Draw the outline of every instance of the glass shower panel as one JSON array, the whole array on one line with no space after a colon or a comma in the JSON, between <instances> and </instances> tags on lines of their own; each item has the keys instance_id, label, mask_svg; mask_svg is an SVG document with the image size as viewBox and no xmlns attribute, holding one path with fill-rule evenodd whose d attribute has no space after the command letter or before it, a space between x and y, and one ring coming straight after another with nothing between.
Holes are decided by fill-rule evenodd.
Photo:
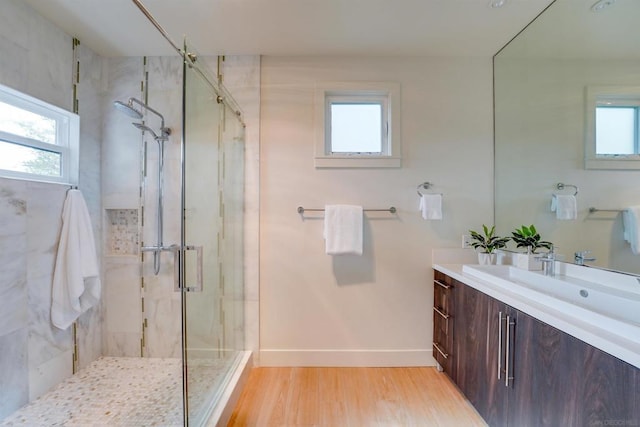
<instances>
[{"instance_id":1,"label":"glass shower panel","mask_svg":"<svg viewBox=\"0 0 640 427\"><path fill-rule=\"evenodd\" d=\"M223 307L225 315L223 327L224 337L224 349L230 358L244 348L244 265L243 261L244 223L244 127L238 119L237 115L226 105L223 114L223 126L221 134L221 150L223 154L221 173L221 185L223 193L222 238L222 249Z\"/></svg>"},{"instance_id":2,"label":"glass shower panel","mask_svg":"<svg viewBox=\"0 0 640 427\"><path fill-rule=\"evenodd\" d=\"M242 239L244 155L243 132L236 115L221 103L211 84L203 76L207 72L195 66L184 66L184 126L183 241L183 333L187 419L188 425L200 425L208 419L220 396L244 346L243 318Z\"/></svg>"}]
</instances>

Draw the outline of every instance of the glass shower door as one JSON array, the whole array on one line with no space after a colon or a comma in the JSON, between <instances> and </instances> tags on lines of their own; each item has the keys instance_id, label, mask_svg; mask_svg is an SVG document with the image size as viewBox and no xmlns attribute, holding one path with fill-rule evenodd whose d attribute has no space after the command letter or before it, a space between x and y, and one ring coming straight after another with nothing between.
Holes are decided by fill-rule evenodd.
<instances>
[{"instance_id":1,"label":"glass shower door","mask_svg":"<svg viewBox=\"0 0 640 427\"><path fill-rule=\"evenodd\" d=\"M213 87L206 79L206 70L200 68L197 61L184 66L183 194L183 203L181 267L183 322L183 352L185 383L185 421L190 425L201 425L209 418L233 368L237 357L244 344L242 295L243 283L242 275L243 161L244 142L242 129L237 118L219 99Z\"/></svg>"}]
</instances>

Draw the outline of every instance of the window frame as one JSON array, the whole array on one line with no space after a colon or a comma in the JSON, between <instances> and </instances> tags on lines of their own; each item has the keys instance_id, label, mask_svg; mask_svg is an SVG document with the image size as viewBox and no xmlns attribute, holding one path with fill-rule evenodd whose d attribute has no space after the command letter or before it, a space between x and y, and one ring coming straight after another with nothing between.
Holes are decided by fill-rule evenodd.
<instances>
[{"instance_id":1,"label":"window frame","mask_svg":"<svg viewBox=\"0 0 640 427\"><path fill-rule=\"evenodd\" d=\"M59 183L74 185L78 185L79 165L79 116L73 113L21 92L0 84L0 102L11 105L25 111L31 112L56 121L56 128L55 143L50 143L0 130L0 142L19 145L41 151L49 151L60 155L60 176L52 176L0 168L0 177L33 181Z\"/></svg>"},{"instance_id":2,"label":"window frame","mask_svg":"<svg viewBox=\"0 0 640 427\"><path fill-rule=\"evenodd\" d=\"M586 88L585 105L586 116L585 125L585 169L592 169L631 170L640 169L640 153L632 154L598 154L596 140L596 108L601 107L635 107L636 112L640 111L640 86L589 86ZM640 123L636 114L635 139L640 137Z\"/></svg>"},{"instance_id":3,"label":"window frame","mask_svg":"<svg viewBox=\"0 0 640 427\"><path fill-rule=\"evenodd\" d=\"M400 84L392 82L331 82L317 84L315 92L315 104L316 108L315 123L316 134L315 151L315 168L356 168L363 167L368 168L401 167L400 102ZM332 152L331 145L331 104L372 104L381 105L382 109L381 135L382 139L381 152Z\"/></svg>"}]
</instances>

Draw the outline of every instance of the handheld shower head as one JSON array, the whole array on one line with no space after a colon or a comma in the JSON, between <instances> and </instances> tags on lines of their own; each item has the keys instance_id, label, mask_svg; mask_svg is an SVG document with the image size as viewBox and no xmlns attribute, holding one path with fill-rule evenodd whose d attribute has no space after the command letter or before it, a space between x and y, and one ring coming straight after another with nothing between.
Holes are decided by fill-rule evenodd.
<instances>
[{"instance_id":1,"label":"handheld shower head","mask_svg":"<svg viewBox=\"0 0 640 427\"><path fill-rule=\"evenodd\" d=\"M150 132L153 137L157 141L160 137L149 127L144 124L140 123L135 123L135 122L131 124L140 130Z\"/></svg>"},{"instance_id":2,"label":"handheld shower head","mask_svg":"<svg viewBox=\"0 0 640 427\"><path fill-rule=\"evenodd\" d=\"M140 111L133 107L131 100L129 100L128 105L120 101L114 101L113 106L119 111L134 119L140 120L143 118L143 114Z\"/></svg>"},{"instance_id":3,"label":"handheld shower head","mask_svg":"<svg viewBox=\"0 0 640 427\"><path fill-rule=\"evenodd\" d=\"M161 135L159 136L148 126L144 124L140 123L137 123L133 122L132 125L139 129L143 131L146 131L150 133L156 141L165 141L169 138L167 138L171 133L171 129L169 128L161 128Z\"/></svg>"}]
</instances>

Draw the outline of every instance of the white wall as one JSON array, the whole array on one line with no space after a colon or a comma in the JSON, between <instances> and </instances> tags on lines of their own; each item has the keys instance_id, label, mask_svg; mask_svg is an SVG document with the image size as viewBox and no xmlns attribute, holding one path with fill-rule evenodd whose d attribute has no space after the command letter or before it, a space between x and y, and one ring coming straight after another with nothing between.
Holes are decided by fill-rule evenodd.
<instances>
[{"instance_id":1,"label":"white wall","mask_svg":"<svg viewBox=\"0 0 640 427\"><path fill-rule=\"evenodd\" d=\"M263 365L431 365L432 318L431 249L441 247L458 247L463 232L492 222L492 122L491 63L490 59L407 58L262 57L260 213L260 358ZM402 85L402 167L395 169L314 169L313 97L315 83L325 81L396 81ZM297 206L319 208L332 203L358 204L371 208L398 207L398 214L366 213L364 256L325 256L322 235L322 215L307 214L303 219L296 211ZM417 213L416 185L430 180L444 196L444 220L426 222Z\"/></svg>"}]
</instances>

